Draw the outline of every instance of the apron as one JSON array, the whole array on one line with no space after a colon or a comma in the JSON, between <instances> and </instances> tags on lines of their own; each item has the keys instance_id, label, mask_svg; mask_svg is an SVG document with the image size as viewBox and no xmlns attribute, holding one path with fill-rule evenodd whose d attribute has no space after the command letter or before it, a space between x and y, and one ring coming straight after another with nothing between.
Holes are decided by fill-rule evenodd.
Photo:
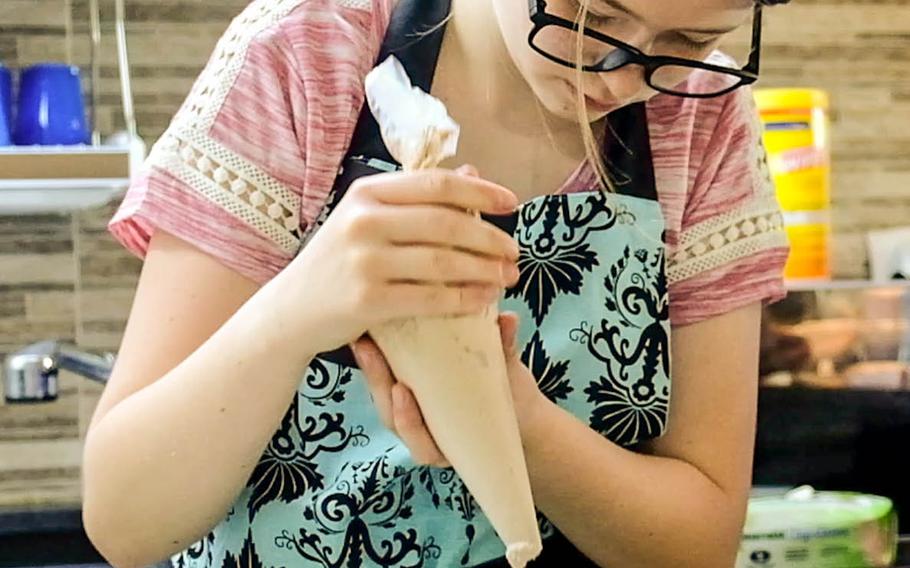
<instances>
[{"instance_id":1,"label":"apron","mask_svg":"<svg viewBox=\"0 0 910 568\"><path fill-rule=\"evenodd\" d=\"M603 194L596 186L579 193L548 195L525 201L513 215L484 217L516 238L520 246L520 282L506 292L499 308L519 313L518 346L544 394L611 441L627 446L662 435L669 413L670 381L669 310L665 270L664 219L657 199L644 104L638 104L612 113L605 154L617 176L615 193ZM455 471L416 465L399 439L382 425L350 350L346 347L314 357L283 420L227 517L206 537L171 560L176 567L197 566L451 567L456 566L506 567L504 546ZM415 83L429 92L443 31L415 36L413 31L430 29L448 13L448 1L400 0L379 58L395 53ZM368 108L364 107L347 157L323 212L306 239L313 237L356 178L396 168ZM539 514L545 551L531 566L595 566Z\"/></svg>"}]
</instances>

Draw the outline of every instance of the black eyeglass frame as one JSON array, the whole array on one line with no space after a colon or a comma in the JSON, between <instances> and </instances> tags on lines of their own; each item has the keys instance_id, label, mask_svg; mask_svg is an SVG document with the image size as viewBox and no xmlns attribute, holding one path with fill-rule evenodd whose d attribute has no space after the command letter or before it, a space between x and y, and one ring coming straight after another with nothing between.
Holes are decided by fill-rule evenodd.
<instances>
[{"instance_id":1,"label":"black eyeglass frame","mask_svg":"<svg viewBox=\"0 0 910 568\"><path fill-rule=\"evenodd\" d=\"M609 63L612 53L596 64L582 66L582 70L586 72L605 73L616 70L633 63L644 67L646 83L655 90L670 95L691 98L711 98L721 96L747 85L755 83L759 77L762 25L762 4L756 3L753 15L752 42L749 59L746 65L740 69L733 69L690 59L646 54L639 49L618 39L584 26L583 32L585 36L622 50L625 56L618 64ZM653 84L652 78L657 69L669 65L701 69L733 76L739 79L737 83L719 92L711 93L685 93ZM541 31L549 26L557 26L578 33L580 27L577 22L573 22L546 12L546 0L529 0L530 19L534 25L528 37L528 43L535 52L555 63L574 69L576 64L553 55L535 45L534 40Z\"/></svg>"}]
</instances>

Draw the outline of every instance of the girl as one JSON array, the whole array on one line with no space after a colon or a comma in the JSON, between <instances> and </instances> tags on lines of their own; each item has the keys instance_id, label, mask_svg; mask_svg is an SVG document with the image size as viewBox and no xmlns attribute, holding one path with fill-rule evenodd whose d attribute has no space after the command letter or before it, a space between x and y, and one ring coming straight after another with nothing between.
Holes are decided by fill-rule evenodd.
<instances>
[{"instance_id":1,"label":"girl","mask_svg":"<svg viewBox=\"0 0 910 568\"><path fill-rule=\"evenodd\" d=\"M545 544L538 566L730 567L737 549L750 483L756 401L760 305L783 296L781 269L787 250L748 88L758 74L761 6L750 0L452 0L255 0L231 26L109 226L115 238L146 259L116 367L93 418L85 449L84 525L98 548L116 566L142 566L169 556L177 566L502 566L503 544L436 446L408 389L398 382L365 331L379 322L406 316L466 314L499 300L501 336ZM364 77L378 59L393 51L404 60L415 80L443 100L463 131L458 161L438 170L401 173L376 138L368 111L361 114ZM724 35L752 21L752 50L739 61L714 52ZM484 211L478 220L462 210Z\"/></svg>"}]
</instances>

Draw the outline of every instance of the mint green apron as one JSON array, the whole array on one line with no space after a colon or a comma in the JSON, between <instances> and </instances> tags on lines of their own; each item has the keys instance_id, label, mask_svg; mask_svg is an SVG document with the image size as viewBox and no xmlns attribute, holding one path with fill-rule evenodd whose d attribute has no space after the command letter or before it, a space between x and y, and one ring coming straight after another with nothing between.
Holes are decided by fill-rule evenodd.
<instances>
[{"instance_id":1,"label":"mint green apron","mask_svg":"<svg viewBox=\"0 0 910 568\"><path fill-rule=\"evenodd\" d=\"M608 131L620 134L605 145L606 158L616 173L616 193L603 194L595 186L586 192L544 196L524 203L514 215L486 219L514 236L521 247L519 284L509 290L499 306L520 315L518 339L523 359L547 397L614 443L629 445L662 435L667 422L670 396L669 310L665 270L664 219L657 199L644 104L613 112ZM347 348L318 355L309 366L279 428L228 515L206 537L171 560L176 567L410 567L505 566L504 546L454 470L417 466L400 440L381 424L362 375ZM364 111L332 195L310 237L330 214L354 179L392 162L368 111ZM394 49L415 82L429 91L441 34L424 35L419 48ZM542 557L530 566L594 566L540 515L544 547ZM389 52L389 38L408 36L401 23L423 18L436 22L434 14L402 14L404 9L423 11L432 3L401 1L380 58Z\"/></svg>"},{"instance_id":2,"label":"mint green apron","mask_svg":"<svg viewBox=\"0 0 910 568\"><path fill-rule=\"evenodd\" d=\"M307 370L291 406L229 515L204 539L172 560L176 566L451 567L501 563L504 547L454 470L416 466L404 445L380 421L361 374L347 348L315 357ZM515 215L487 219L512 233L521 246L519 283L509 290L499 306L520 315L518 339L523 359L547 397L611 440L625 446L658 436L665 430L670 398L668 297L664 265L663 216L646 169L651 167L646 147L640 146L624 162L646 173L637 176L613 195L592 191L540 197L525 203ZM536 565L582 566L583 557L541 516L545 555ZM644 119L643 107L619 112L630 122ZM346 186L340 183L326 213L339 201ZM566 564L570 554L578 555L578 562ZM546 564L551 556L562 564Z\"/></svg>"}]
</instances>

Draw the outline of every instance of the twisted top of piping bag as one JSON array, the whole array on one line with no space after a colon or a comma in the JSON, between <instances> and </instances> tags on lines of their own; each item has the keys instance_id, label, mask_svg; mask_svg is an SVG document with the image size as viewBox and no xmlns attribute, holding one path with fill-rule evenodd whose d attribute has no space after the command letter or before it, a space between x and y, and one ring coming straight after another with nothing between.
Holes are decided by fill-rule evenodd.
<instances>
[{"instance_id":1,"label":"twisted top of piping bag","mask_svg":"<svg viewBox=\"0 0 910 568\"><path fill-rule=\"evenodd\" d=\"M403 66L394 56L390 56L367 75L365 85L367 100L379 126L385 144L392 156L401 163L406 171L433 168L445 159L456 154L460 129L458 125L450 116L443 103L412 84Z\"/></svg>"}]
</instances>

